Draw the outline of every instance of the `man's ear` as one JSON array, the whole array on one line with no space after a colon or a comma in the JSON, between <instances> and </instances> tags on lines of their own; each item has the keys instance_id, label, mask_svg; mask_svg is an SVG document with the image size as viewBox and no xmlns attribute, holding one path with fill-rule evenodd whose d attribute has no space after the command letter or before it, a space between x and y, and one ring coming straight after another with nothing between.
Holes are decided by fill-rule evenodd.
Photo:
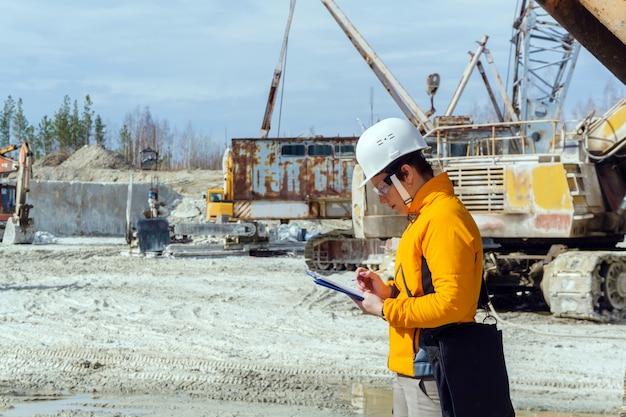
<instances>
[{"instance_id":1,"label":"man's ear","mask_svg":"<svg viewBox=\"0 0 626 417\"><path fill-rule=\"evenodd\" d=\"M400 172L402 173L403 179L405 182L409 183L413 182L413 170L411 170L411 166L407 164L403 164L400 168Z\"/></svg>"}]
</instances>

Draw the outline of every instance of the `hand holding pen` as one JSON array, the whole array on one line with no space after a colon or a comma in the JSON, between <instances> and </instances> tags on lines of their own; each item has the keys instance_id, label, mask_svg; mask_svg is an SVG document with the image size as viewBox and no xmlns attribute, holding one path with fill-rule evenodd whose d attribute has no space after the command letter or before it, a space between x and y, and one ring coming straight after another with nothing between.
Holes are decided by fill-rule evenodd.
<instances>
[{"instance_id":1,"label":"hand holding pen","mask_svg":"<svg viewBox=\"0 0 626 417\"><path fill-rule=\"evenodd\" d=\"M363 292L363 300L361 301L353 299L355 302L364 313L379 316L381 315L383 301L391 295L391 289L385 285L383 281L378 274L379 271L372 271L366 268L359 267L356 271L356 275L354 279L358 288Z\"/></svg>"},{"instance_id":2,"label":"hand holding pen","mask_svg":"<svg viewBox=\"0 0 626 417\"><path fill-rule=\"evenodd\" d=\"M364 292L369 292L383 299L388 298L391 294L391 289L384 283L379 274L385 270L373 271L359 266L356 271L355 281L358 288Z\"/></svg>"}]
</instances>

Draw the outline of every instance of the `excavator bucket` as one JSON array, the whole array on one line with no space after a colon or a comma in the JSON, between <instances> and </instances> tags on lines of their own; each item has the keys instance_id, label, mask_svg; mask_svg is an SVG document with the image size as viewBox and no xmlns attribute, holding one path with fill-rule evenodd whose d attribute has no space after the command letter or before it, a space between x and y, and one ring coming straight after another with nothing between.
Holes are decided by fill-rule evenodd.
<instances>
[{"instance_id":1,"label":"excavator bucket","mask_svg":"<svg viewBox=\"0 0 626 417\"><path fill-rule=\"evenodd\" d=\"M137 223L137 230L138 246L141 253L151 252L152 253L162 253L165 248L170 242L170 233L168 221L164 218L147 218L143 219L139 219Z\"/></svg>"},{"instance_id":2,"label":"excavator bucket","mask_svg":"<svg viewBox=\"0 0 626 417\"><path fill-rule=\"evenodd\" d=\"M34 240L35 235L35 231L33 226L32 221L25 225L20 225L20 220L13 218L9 218L7 221L4 233L2 237L2 244L32 244Z\"/></svg>"}]
</instances>

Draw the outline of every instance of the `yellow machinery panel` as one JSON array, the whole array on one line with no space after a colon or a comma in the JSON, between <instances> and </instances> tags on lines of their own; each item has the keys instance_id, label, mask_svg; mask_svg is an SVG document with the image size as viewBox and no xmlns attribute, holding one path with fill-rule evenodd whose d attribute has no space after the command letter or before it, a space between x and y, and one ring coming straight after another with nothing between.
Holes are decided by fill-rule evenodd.
<instances>
[{"instance_id":1,"label":"yellow machinery panel","mask_svg":"<svg viewBox=\"0 0 626 417\"><path fill-rule=\"evenodd\" d=\"M539 211L560 212L565 211L569 212L573 211L573 205L571 200L570 191L567 181L566 172L562 164L546 164L537 166L532 169L532 189L535 208Z\"/></svg>"}]
</instances>

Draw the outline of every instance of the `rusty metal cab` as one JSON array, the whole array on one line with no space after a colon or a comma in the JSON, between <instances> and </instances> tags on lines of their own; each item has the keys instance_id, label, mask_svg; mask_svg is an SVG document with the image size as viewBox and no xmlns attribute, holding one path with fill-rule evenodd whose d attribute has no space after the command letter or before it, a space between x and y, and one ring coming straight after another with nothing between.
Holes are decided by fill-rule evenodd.
<instances>
[{"instance_id":1,"label":"rusty metal cab","mask_svg":"<svg viewBox=\"0 0 626 417\"><path fill-rule=\"evenodd\" d=\"M358 137L292 137L294 138L264 139L252 138L232 139L232 187L233 217L240 219L263 219L270 220L351 218L351 183L352 173L355 163L355 145Z\"/></svg>"},{"instance_id":2,"label":"rusty metal cab","mask_svg":"<svg viewBox=\"0 0 626 417\"><path fill-rule=\"evenodd\" d=\"M14 212L16 203L15 201L16 191L16 185L12 184L0 183L0 197L1 201L0 208L0 214L11 214Z\"/></svg>"},{"instance_id":3,"label":"rusty metal cab","mask_svg":"<svg viewBox=\"0 0 626 417\"><path fill-rule=\"evenodd\" d=\"M15 198L16 194L16 186L12 184L8 184L0 183L0 223L6 222L13 214L15 212L16 202Z\"/></svg>"}]
</instances>

